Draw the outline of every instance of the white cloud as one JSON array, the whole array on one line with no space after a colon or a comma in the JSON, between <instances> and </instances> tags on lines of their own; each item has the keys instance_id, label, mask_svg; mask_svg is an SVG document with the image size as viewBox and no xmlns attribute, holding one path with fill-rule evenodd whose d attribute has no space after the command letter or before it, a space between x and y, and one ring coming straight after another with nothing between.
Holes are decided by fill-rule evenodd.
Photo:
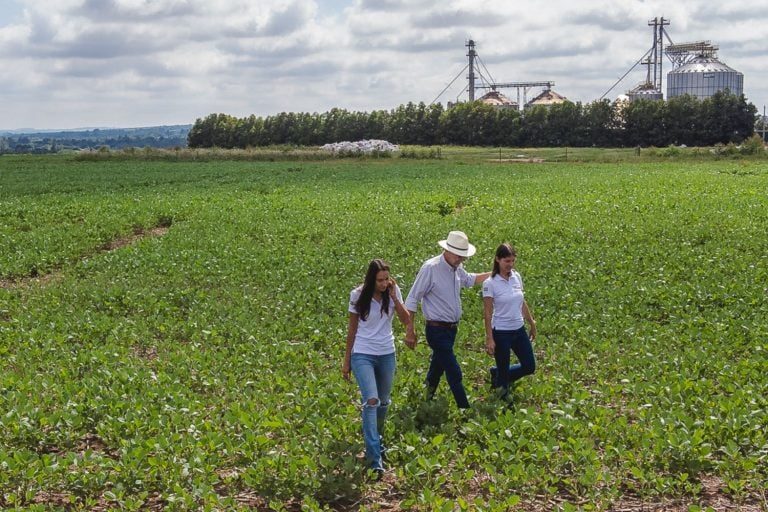
<instances>
[{"instance_id":1,"label":"white cloud","mask_svg":"<svg viewBox=\"0 0 768 512\"><path fill-rule=\"evenodd\" d=\"M668 30L674 42L707 39L719 44L721 60L745 74L745 94L759 107L768 102L768 73L763 65L765 51L762 37L768 10L768 0L721 4L697 0L672 4L658 0L636 0L620 3L597 0L548 2L489 0L480 4L469 0L219 0L27 0L22 13L0 28L0 128L36 127L123 126L187 123L214 111L239 115L267 115L283 111L324 111L334 107L365 110L388 109L409 101L431 101L466 64L466 40L473 37L482 60L496 81L555 80L556 90L572 99L585 102L599 98L652 44L648 20L659 15L671 20ZM643 78L638 68L611 95L619 94ZM440 100L454 100L466 83L462 77Z\"/></svg>"}]
</instances>

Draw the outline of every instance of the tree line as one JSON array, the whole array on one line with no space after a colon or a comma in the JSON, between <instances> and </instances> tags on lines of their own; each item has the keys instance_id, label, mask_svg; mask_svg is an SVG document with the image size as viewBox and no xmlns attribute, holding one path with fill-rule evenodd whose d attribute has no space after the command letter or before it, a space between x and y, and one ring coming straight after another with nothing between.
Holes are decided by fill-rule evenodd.
<instances>
[{"instance_id":1,"label":"tree line","mask_svg":"<svg viewBox=\"0 0 768 512\"><path fill-rule=\"evenodd\" d=\"M123 136L116 138L90 139L79 139L75 138L65 139L59 139L46 137L42 138L23 136L0 137L0 154L6 153L35 154L56 153L62 151L72 150L93 149L105 147L113 150L138 147L171 148L178 148L185 147L187 142L186 137L176 137L170 138L162 137L133 137Z\"/></svg>"},{"instance_id":2,"label":"tree line","mask_svg":"<svg viewBox=\"0 0 768 512\"><path fill-rule=\"evenodd\" d=\"M311 146L347 140L384 139L397 144L535 147L584 146L614 147L631 146L705 145L739 143L754 133L757 110L743 95L736 96L725 91L704 100L685 95L665 101L638 100L630 103L601 100L587 104L567 102L550 106L534 106L522 112L512 109L497 108L478 101L458 104L446 109L440 104L409 103L388 111L359 112L336 108L324 113L283 113L265 117L249 116L242 119L219 113L196 120L188 135L188 145L193 148L204 147L239 148L279 145Z\"/></svg>"},{"instance_id":3,"label":"tree line","mask_svg":"<svg viewBox=\"0 0 768 512\"><path fill-rule=\"evenodd\" d=\"M0 154L7 153L55 153L60 151L101 148L120 149L136 147L150 147L163 148L186 147L187 137L191 125L168 125L162 126L135 128L117 128L51 132L23 133L6 133L0 134Z\"/></svg>"}]
</instances>

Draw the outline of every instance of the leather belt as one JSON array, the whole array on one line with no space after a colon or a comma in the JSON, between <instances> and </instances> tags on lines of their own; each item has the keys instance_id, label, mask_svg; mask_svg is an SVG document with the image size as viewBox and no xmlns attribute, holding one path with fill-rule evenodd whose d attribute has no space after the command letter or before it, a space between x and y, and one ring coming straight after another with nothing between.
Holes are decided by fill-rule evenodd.
<instances>
[{"instance_id":1,"label":"leather belt","mask_svg":"<svg viewBox=\"0 0 768 512\"><path fill-rule=\"evenodd\" d=\"M430 326L443 328L450 329L456 329L458 326L458 322L453 323L449 322L430 320L426 320L426 325Z\"/></svg>"}]
</instances>

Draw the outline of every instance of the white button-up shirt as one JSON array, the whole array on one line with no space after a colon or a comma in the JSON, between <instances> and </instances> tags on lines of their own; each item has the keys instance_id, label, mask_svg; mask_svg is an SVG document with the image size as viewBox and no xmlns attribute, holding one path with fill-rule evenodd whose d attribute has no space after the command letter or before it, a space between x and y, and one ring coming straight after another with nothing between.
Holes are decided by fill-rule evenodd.
<instances>
[{"instance_id":1,"label":"white button-up shirt","mask_svg":"<svg viewBox=\"0 0 768 512\"><path fill-rule=\"evenodd\" d=\"M461 264L455 269L449 265L442 254L426 261L421 268L410 290L405 303L406 308L411 311L417 311L418 303L421 302L423 315L428 320L454 323L460 320L462 313L460 291L461 287L471 287L475 284L476 274L466 272Z\"/></svg>"}]
</instances>

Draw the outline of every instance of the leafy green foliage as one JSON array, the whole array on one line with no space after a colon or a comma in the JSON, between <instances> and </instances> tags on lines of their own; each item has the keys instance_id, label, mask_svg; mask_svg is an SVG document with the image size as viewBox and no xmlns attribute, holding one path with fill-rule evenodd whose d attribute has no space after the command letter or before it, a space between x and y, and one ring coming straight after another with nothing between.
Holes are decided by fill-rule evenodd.
<instances>
[{"instance_id":1,"label":"leafy green foliage","mask_svg":"<svg viewBox=\"0 0 768 512\"><path fill-rule=\"evenodd\" d=\"M398 144L431 146L438 144L477 146L548 147L578 146L621 147L625 146L712 145L716 143L739 143L754 134L757 110L743 95L738 96L727 92L717 92L712 97L701 100L685 95L665 101L638 100L629 104L599 100L585 105L568 101L556 105L527 107L523 113L513 109L499 109L480 101L458 103L444 110L441 104L407 103L389 111L353 112L338 108L319 114L285 112L264 118L250 117L241 118L219 113L196 120L188 135L189 148L241 148L287 144L305 146L365 139L385 139Z\"/></svg>"},{"instance_id":2,"label":"leafy green foliage","mask_svg":"<svg viewBox=\"0 0 768 512\"><path fill-rule=\"evenodd\" d=\"M7 281L56 270L58 280L0 289L0 507L140 508L155 505L178 510L260 508L321 510L359 505L375 510L380 495L415 510L508 510L527 504L555 503L561 510L604 509L629 498L648 504L674 498L705 507L705 484L733 503L749 503L767 484L768 345L766 163L756 162L613 164L542 164L512 167L452 160L337 160L325 162L85 162L60 158L0 158L0 279ZM468 233L479 252L465 264L470 271L489 270L494 249L502 240L515 243L530 305L538 321L537 373L515 387L511 405L499 400L488 387L479 291L464 291L464 315L457 346L473 408L468 414L456 410L444 382L434 403L421 402L428 351L423 343L413 352L398 341L398 373L386 432L389 472L382 483L369 480L362 463L357 388L340 377L348 294L373 256L388 260L401 287L407 291L422 261L438 252L436 241L456 227ZM112 252L97 249L112 239L160 225L171 226L166 236L142 239Z\"/></svg>"}]
</instances>

